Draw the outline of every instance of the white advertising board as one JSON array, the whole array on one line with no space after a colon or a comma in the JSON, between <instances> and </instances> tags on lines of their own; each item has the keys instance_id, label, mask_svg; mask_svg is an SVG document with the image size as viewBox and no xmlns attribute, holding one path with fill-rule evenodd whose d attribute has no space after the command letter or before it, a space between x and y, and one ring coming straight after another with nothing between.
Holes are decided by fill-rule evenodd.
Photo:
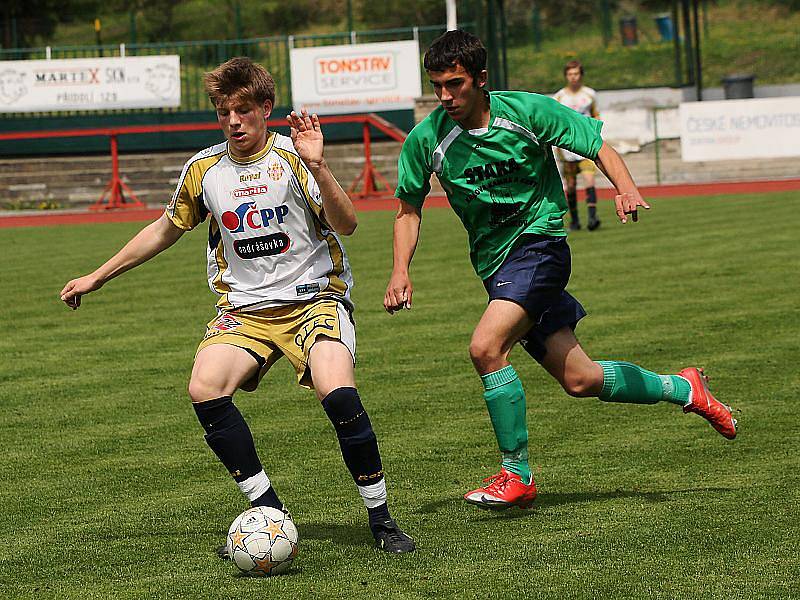
<instances>
[{"instance_id":1,"label":"white advertising board","mask_svg":"<svg viewBox=\"0 0 800 600\"><path fill-rule=\"evenodd\" d=\"M320 114L340 114L414 108L414 99L421 95L419 48L417 41L396 41L398 42L328 46L292 49L290 53L293 103L295 110L305 109Z\"/></svg>"},{"instance_id":2,"label":"white advertising board","mask_svg":"<svg viewBox=\"0 0 800 600\"><path fill-rule=\"evenodd\" d=\"M168 107L180 106L180 64L178 55L155 56L12 61L0 61L0 112L27 112Z\"/></svg>"},{"instance_id":3,"label":"white advertising board","mask_svg":"<svg viewBox=\"0 0 800 600\"><path fill-rule=\"evenodd\" d=\"M800 97L773 98L682 103L679 108L682 155L682 159L687 162L800 156Z\"/></svg>"}]
</instances>

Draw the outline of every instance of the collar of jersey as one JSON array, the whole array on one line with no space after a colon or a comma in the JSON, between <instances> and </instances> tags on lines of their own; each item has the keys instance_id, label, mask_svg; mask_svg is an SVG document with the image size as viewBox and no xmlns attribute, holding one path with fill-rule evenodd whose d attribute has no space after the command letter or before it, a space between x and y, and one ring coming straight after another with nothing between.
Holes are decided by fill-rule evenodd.
<instances>
[{"instance_id":1,"label":"collar of jersey","mask_svg":"<svg viewBox=\"0 0 800 600\"><path fill-rule=\"evenodd\" d=\"M481 137L487 135L491 130L496 116L495 112L496 106L495 107L496 101L491 92L486 92L489 102L490 114L488 126L485 129L481 128L477 129L465 130L467 134L477 137Z\"/></svg>"},{"instance_id":2,"label":"collar of jersey","mask_svg":"<svg viewBox=\"0 0 800 600\"><path fill-rule=\"evenodd\" d=\"M235 158L231 152L228 145L227 149L227 153L230 160L239 165L250 164L259 160L262 158L271 150L275 140L276 132L268 132L267 142L264 148L255 154L244 158Z\"/></svg>"}]
</instances>

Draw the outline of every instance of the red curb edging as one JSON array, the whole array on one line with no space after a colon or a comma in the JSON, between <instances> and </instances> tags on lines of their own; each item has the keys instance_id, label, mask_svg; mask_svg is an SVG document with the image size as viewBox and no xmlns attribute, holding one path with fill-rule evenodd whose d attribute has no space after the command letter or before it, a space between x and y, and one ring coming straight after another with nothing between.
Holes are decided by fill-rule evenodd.
<instances>
[{"instance_id":1,"label":"red curb edging","mask_svg":"<svg viewBox=\"0 0 800 600\"><path fill-rule=\"evenodd\" d=\"M65 212L57 214L40 213L20 215L12 214L5 216L0 211L0 228L96 223L127 222L156 220L163 212L164 208L148 208L146 209L112 209L101 212L87 211ZM681 184L654 186L644 186L639 188L644 198L684 196L700 196L728 194L763 193L800 190L800 178L779 180L690 184ZM396 210L399 202L392 197L369 200L359 200L355 203L358 211L388 210ZM428 196L424 207L448 207L448 202L445 196ZM613 199L614 189L602 188L597 191L599 199Z\"/></svg>"},{"instance_id":2,"label":"red curb edging","mask_svg":"<svg viewBox=\"0 0 800 600\"><path fill-rule=\"evenodd\" d=\"M728 194L763 193L774 192L800 190L800 178L789 179L754 181L683 184L668 184L657 186L643 186L639 188L643 197L697 196ZM612 199L615 194L613 189L598 189L598 196L602 199Z\"/></svg>"}]
</instances>

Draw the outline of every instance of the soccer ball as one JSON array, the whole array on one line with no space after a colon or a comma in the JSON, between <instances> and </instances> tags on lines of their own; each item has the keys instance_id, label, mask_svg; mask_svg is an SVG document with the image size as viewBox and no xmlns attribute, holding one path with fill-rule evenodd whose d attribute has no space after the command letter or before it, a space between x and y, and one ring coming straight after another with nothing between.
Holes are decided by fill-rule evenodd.
<instances>
[{"instance_id":1,"label":"soccer ball","mask_svg":"<svg viewBox=\"0 0 800 600\"><path fill-rule=\"evenodd\" d=\"M290 516L275 508L258 506L246 510L235 519L228 530L227 547L230 558L243 573L252 576L263 576L274 575L286 572L289 568L298 551L298 535L297 530Z\"/></svg>"}]
</instances>

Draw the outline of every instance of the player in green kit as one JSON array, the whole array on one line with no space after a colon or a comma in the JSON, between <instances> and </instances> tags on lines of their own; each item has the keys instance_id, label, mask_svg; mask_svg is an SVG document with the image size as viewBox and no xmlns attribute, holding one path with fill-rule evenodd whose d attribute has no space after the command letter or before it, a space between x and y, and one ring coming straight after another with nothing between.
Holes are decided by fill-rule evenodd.
<instances>
[{"instance_id":1,"label":"player in green kit","mask_svg":"<svg viewBox=\"0 0 800 600\"><path fill-rule=\"evenodd\" d=\"M424 65L441 105L411 131L399 156L397 196L401 202L394 226L394 265L383 303L388 313L411 307L413 288L408 271L419 236L422 206L430 188L430 176L435 173L468 233L471 260L489 295L489 304L474 332L468 351L484 386L484 397L502 456L501 472L487 479L488 484L465 494L465 501L486 508L529 507L537 495L528 460L525 390L507 356L517 342L560 383L568 394L575 397L599 397L602 401L650 404L666 401L705 417L716 430L730 440L737 434L730 408L717 401L710 392L703 371L690 366L676 375L659 375L628 362L591 360L573 334L578 321L586 314L581 304L565 290L572 265L562 219L567 207L552 148L564 148L594 161L616 188L616 213L621 222L637 221L639 208L648 209L621 158L601 137L602 122L581 115L545 96L524 92L487 92L486 50L478 38L464 31L449 31L434 42L424 56Z\"/></svg>"}]
</instances>

